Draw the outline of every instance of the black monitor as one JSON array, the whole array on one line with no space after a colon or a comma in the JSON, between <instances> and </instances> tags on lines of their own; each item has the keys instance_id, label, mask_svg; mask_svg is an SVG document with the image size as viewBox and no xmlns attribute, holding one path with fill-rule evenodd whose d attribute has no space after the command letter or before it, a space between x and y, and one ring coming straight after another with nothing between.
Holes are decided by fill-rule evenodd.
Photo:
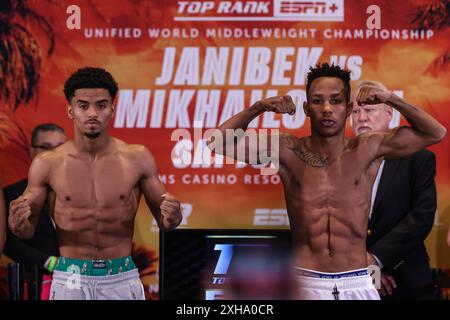
<instances>
[{"instance_id":1,"label":"black monitor","mask_svg":"<svg viewBox=\"0 0 450 320\"><path fill-rule=\"evenodd\" d=\"M236 277L237 273L232 270L239 270L241 274L245 272L246 267L254 262L256 255L261 261L261 257L274 257L277 265L287 257L290 249L290 230L276 229L192 229L179 229L169 232L161 232L160 241L160 267L159 274L160 298L164 300L177 300L181 299L212 300L223 299L226 286L230 283L231 278Z\"/></svg>"}]
</instances>

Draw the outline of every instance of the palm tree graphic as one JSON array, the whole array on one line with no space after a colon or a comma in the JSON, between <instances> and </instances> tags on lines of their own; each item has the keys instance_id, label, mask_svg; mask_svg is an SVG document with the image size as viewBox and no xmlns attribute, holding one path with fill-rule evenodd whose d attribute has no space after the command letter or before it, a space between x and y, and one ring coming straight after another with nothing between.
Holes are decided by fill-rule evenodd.
<instances>
[{"instance_id":1,"label":"palm tree graphic","mask_svg":"<svg viewBox=\"0 0 450 320\"><path fill-rule=\"evenodd\" d=\"M28 143L24 129L12 120L11 115L21 106L25 106L37 96L40 76L42 54L40 44L31 30L31 26L39 28L44 31L49 40L48 57L52 54L55 43L55 37L53 29L48 20L34 10L29 0L1 0L0 5L0 149L9 143L16 145L23 149L28 150Z\"/></svg>"},{"instance_id":2,"label":"palm tree graphic","mask_svg":"<svg viewBox=\"0 0 450 320\"><path fill-rule=\"evenodd\" d=\"M415 23L417 30L422 30L431 29L435 31L442 31L446 29L450 26L450 0L441 0L432 4L421 6L416 9L412 23ZM427 74L435 75L449 66L450 62L450 50L448 46L441 55L431 62L426 71Z\"/></svg>"}]
</instances>

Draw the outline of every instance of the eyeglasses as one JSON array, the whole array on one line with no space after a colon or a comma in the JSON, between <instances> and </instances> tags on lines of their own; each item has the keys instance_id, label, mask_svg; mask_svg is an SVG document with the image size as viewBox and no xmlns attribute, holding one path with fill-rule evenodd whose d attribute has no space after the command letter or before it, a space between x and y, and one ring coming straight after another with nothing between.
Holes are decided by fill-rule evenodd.
<instances>
[{"instance_id":1,"label":"eyeglasses","mask_svg":"<svg viewBox=\"0 0 450 320\"><path fill-rule=\"evenodd\" d=\"M45 150L51 150L61 145L62 144L58 144L54 146L52 145L46 144L48 145L32 145L33 148L37 148Z\"/></svg>"}]
</instances>

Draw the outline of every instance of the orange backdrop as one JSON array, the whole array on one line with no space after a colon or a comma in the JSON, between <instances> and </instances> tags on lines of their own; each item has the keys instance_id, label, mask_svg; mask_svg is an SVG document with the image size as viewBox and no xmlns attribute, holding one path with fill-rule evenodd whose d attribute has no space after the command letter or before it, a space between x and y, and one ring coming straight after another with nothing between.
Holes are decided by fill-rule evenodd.
<instances>
[{"instance_id":1,"label":"orange backdrop","mask_svg":"<svg viewBox=\"0 0 450 320\"><path fill-rule=\"evenodd\" d=\"M449 94L450 76L448 65L448 27L436 25L426 13L427 5L440 3L436 1L325 1L326 7L306 7L298 1L264 1L260 8L249 6L250 1L234 1L232 6L225 6L222 1L204 1L211 7L198 7L195 1L150 1L88 0L52 1L28 1L30 7L46 19L53 29L55 45L52 55L46 55L51 39L45 29L32 19L16 19L34 36L41 51L40 82L32 102L20 104L15 112L3 97L0 107L0 176L6 185L25 177L30 161L27 151L31 129L41 122L58 122L72 137L73 125L66 115L66 102L62 91L65 80L77 68L85 66L100 66L110 71L119 83L116 114L110 125L110 134L128 142L147 145L156 158L161 176L168 190L183 202L184 219L182 227L203 228L286 228L282 187L278 178L262 178L258 170L250 167L238 168L234 165L225 165L219 168L190 165L185 168L177 167L171 154L177 142L170 139L174 128L185 128L193 134L194 120L201 121L205 127L210 127L245 107L260 96L291 93L300 107L304 97L304 75L309 65L321 61L337 62L352 71L352 80L371 79L382 81L389 89L402 91L406 100L421 107L441 121L446 127L450 127ZM449 249L444 242L450 219L450 180L449 143L447 139L430 149L437 154L438 212L434 228L427 240L433 266L450 267ZM158 234L147 207L141 204L137 217L135 242L158 257ZM259 128L276 128L299 135L309 135L309 123L299 111L294 119L267 116L258 123ZM381 30L367 30L368 5L378 5L381 10ZM143 278L151 293L157 293L157 264L153 263L148 276ZM67 24L77 17L65 12L70 5L78 5L81 14L80 29L69 29ZM174 73L170 80L158 79L164 72ZM173 71L164 61L170 61L172 52L174 59ZM439 6L427 7L439 11ZM333 2L338 8L332 12Z\"/></svg>"}]
</instances>

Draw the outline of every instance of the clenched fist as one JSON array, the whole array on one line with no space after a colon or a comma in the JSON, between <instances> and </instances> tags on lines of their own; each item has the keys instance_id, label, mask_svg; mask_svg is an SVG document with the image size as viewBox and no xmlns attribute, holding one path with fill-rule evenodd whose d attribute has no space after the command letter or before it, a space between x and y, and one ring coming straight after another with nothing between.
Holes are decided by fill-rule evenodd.
<instances>
[{"instance_id":1,"label":"clenched fist","mask_svg":"<svg viewBox=\"0 0 450 320\"><path fill-rule=\"evenodd\" d=\"M180 224L182 220L182 216L181 212L180 203L174 196L169 193L162 194L162 201L160 206L161 214L166 222L169 224L170 229L174 228Z\"/></svg>"},{"instance_id":2,"label":"clenched fist","mask_svg":"<svg viewBox=\"0 0 450 320\"><path fill-rule=\"evenodd\" d=\"M371 86L362 86L359 90L356 100L359 106L360 105L374 105L378 104L385 103L387 102L392 93L391 92L377 87Z\"/></svg>"},{"instance_id":3,"label":"clenched fist","mask_svg":"<svg viewBox=\"0 0 450 320\"><path fill-rule=\"evenodd\" d=\"M296 107L292 99L289 95L284 95L286 96L280 96L272 97L260 100L259 103L264 107L265 111L273 112L281 114L285 114L286 113L290 115L294 115L296 111Z\"/></svg>"},{"instance_id":4,"label":"clenched fist","mask_svg":"<svg viewBox=\"0 0 450 320\"><path fill-rule=\"evenodd\" d=\"M10 203L9 212L10 212L8 222L10 230L14 233L16 233L22 229L22 227L26 225L31 214L31 209L30 202L28 196L23 195L18 198L14 200Z\"/></svg>"}]
</instances>

